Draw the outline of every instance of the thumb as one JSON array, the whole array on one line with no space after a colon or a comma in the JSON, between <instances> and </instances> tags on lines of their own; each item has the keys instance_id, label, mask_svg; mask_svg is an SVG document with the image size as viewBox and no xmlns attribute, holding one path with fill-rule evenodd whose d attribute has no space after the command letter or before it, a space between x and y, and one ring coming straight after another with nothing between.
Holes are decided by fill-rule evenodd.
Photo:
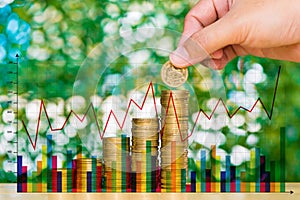
<instances>
[{"instance_id":1,"label":"thumb","mask_svg":"<svg viewBox=\"0 0 300 200\"><path fill-rule=\"evenodd\" d=\"M224 17L195 33L190 37L181 45L173 52L171 53L170 58L171 62L177 67L186 67L197 63L209 58L212 53L229 45L237 43L237 36L239 35L235 26L236 26L228 17L224 16Z\"/></svg>"}]
</instances>

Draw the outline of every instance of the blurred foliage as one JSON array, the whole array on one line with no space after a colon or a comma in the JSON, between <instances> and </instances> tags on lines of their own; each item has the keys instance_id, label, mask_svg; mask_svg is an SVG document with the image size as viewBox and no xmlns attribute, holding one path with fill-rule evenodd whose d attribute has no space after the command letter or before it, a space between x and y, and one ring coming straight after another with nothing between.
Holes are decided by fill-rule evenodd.
<instances>
[{"instance_id":1,"label":"blurred foliage","mask_svg":"<svg viewBox=\"0 0 300 200\"><path fill-rule=\"evenodd\" d=\"M33 137L36 125L36 118L40 100L44 99L48 108L51 112L50 121L58 127L66 118L71 108L82 115L85 111L90 100L95 106L99 122L101 126L111 107L124 112L131 93L136 90L143 96L149 81L159 81L160 66L167 60L170 52L175 48L183 26L184 16L197 1L158 1L70 0L53 0L49 1L8 1L0 7L0 50L1 74L5 74L10 61L14 61L17 53L21 56L19 69L20 109L18 119L25 121ZM244 154L254 147L261 147L262 152L269 159L279 160L279 128L283 126L287 128L286 171L287 181L299 181L300 151L299 145L300 139L300 101L299 103L300 77L299 64L249 56L235 58L222 72L215 72L200 66L189 69L189 83L197 99L190 110L192 125L196 111L200 108L210 113L218 98L223 97L231 113L239 106L251 107L256 99L260 97L270 112L278 66L282 68L272 121L259 108L253 115L242 111L233 120L228 120L224 111L218 112L210 122L203 120L196 127L196 133L190 140L190 158L199 159L200 149L206 149L209 153L211 140L217 144L217 153L222 156L237 153ZM84 142L90 155L101 150L100 140L94 141L97 134L96 124L91 119L82 128L75 122L68 123L67 128L56 135L58 141L56 151L60 160L64 160L66 149L76 145L80 140ZM10 171L6 161L9 157L5 149L13 147L6 142L12 139L7 132L11 127L7 126L6 106L8 87L8 77L4 76L0 81L2 119L0 121L0 162L5 171ZM32 167L40 157L40 151L33 151L24 129L20 125L20 153L26 155ZM43 114L39 142L45 141L45 136L49 131L46 120ZM0 175L0 182L8 182L12 180L11 173L5 173L1 168ZM248 157L243 157L233 163L242 167ZM156 97L165 86L155 83ZM95 90L89 89L89 82L98 82ZM74 95L74 89L78 89L80 95ZM82 94L88 90L92 91L86 95ZM78 137L88 133L89 137Z\"/></svg>"}]
</instances>

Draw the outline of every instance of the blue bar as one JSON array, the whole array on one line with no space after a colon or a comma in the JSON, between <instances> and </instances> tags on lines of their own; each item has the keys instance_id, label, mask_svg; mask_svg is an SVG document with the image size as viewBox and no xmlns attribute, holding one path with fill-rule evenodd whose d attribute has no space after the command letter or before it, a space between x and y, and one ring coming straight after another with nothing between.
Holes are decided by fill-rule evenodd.
<instances>
[{"instance_id":1,"label":"blue bar","mask_svg":"<svg viewBox=\"0 0 300 200\"><path fill-rule=\"evenodd\" d=\"M206 152L205 150L201 150L201 159L200 157L201 165L201 192L206 192L206 183L205 185L206 181Z\"/></svg>"},{"instance_id":2,"label":"blue bar","mask_svg":"<svg viewBox=\"0 0 300 200\"><path fill-rule=\"evenodd\" d=\"M221 192L226 192L226 172L222 171L221 172Z\"/></svg>"},{"instance_id":3,"label":"blue bar","mask_svg":"<svg viewBox=\"0 0 300 200\"><path fill-rule=\"evenodd\" d=\"M157 171L156 170L157 156L151 156L151 163L152 161L151 166L151 192L156 192L156 175Z\"/></svg>"},{"instance_id":4,"label":"blue bar","mask_svg":"<svg viewBox=\"0 0 300 200\"><path fill-rule=\"evenodd\" d=\"M22 156L17 156L17 192L22 192Z\"/></svg>"},{"instance_id":5,"label":"blue bar","mask_svg":"<svg viewBox=\"0 0 300 200\"><path fill-rule=\"evenodd\" d=\"M236 178L236 192L240 192L240 178L238 175Z\"/></svg>"},{"instance_id":6,"label":"blue bar","mask_svg":"<svg viewBox=\"0 0 300 200\"><path fill-rule=\"evenodd\" d=\"M255 172L256 172L255 177L256 185L255 183L256 192L260 192L260 150L261 149L257 148L255 150Z\"/></svg>"},{"instance_id":7,"label":"blue bar","mask_svg":"<svg viewBox=\"0 0 300 200\"><path fill-rule=\"evenodd\" d=\"M231 176L230 173L231 175L230 170L230 156L228 155L226 155L226 192L230 192L230 180Z\"/></svg>"},{"instance_id":8,"label":"blue bar","mask_svg":"<svg viewBox=\"0 0 300 200\"><path fill-rule=\"evenodd\" d=\"M270 172L265 172L266 177L265 182L265 190L266 192L270 192Z\"/></svg>"},{"instance_id":9,"label":"blue bar","mask_svg":"<svg viewBox=\"0 0 300 200\"><path fill-rule=\"evenodd\" d=\"M87 172L87 192L92 192L92 172Z\"/></svg>"},{"instance_id":10,"label":"blue bar","mask_svg":"<svg viewBox=\"0 0 300 200\"><path fill-rule=\"evenodd\" d=\"M195 171L191 171L191 192L196 192L196 172Z\"/></svg>"},{"instance_id":11,"label":"blue bar","mask_svg":"<svg viewBox=\"0 0 300 200\"><path fill-rule=\"evenodd\" d=\"M131 178L131 192L136 192L136 173L135 172L131 172L130 174Z\"/></svg>"},{"instance_id":12,"label":"blue bar","mask_svg":"<svg viewBox=\"0 0 300 200\"><path fill-rule=\"evenodd\" d=\"M181 192L186 192L186 169L181 169Z\"/></svg>"},{"instance_id":13,"label":"blue bar","mask_svg":"<svg viewBox=\"0 0 300 200\"><path fill-rule=\"evenodd\" d=\"M61 171L57 171L57 192L62 192L62 172Z\"/></svg>"}]
</instances>

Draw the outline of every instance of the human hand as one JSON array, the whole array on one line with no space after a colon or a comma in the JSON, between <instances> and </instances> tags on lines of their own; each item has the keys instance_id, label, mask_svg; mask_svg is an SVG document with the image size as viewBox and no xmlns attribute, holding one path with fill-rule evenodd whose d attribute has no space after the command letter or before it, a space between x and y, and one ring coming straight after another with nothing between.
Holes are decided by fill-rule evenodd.
<instances>
[{"instance_id":1,"label":"human hand","mask_svg":"<svg viewBox=\"0 0 300 200\"><path fill-rule=\"evenodd\" d=\"M215 69L223 69L227 63L235 57L249 54L261 57L267 57L275 59L300 62L300 0L200 0L189 12L185 19L183 32L177 48L170 56L171 62L178 67L186 67L205 60L211 57L206 64Z\"/></svg>"}]
</instances>

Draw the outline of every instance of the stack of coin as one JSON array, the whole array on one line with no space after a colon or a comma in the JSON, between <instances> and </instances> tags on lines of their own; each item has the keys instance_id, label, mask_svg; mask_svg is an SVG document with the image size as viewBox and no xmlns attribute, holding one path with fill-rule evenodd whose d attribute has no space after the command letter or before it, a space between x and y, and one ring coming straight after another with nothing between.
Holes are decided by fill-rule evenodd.
<instances>
[{"instance_id":1,"label":"stack of coin","mask_svg":"<svg viewBox=\"0 0 300 200\"><path fill-rule=\"evenodd\" d=\"M156 170L158 165L157 158L158 154L159 138L159 123L158 118L132 118L132 144L131 153L132 151L131 160L131 166L132 172L139 174L139 180L137 180L136 185L140 184L141 188L140 192L153 191L155 187L153 183L156 178Z\"/></svg>"},{"instance_id":2,"label":"stack of coin","mask_svg":"<svg viewBox=\"0 0 300 200\"><path fill-rule=\"evenodd\" d=\"M90 158L81 158L76 160L76 178L77 188L77 192L87 192L87 172L92 172L92 159Z\"/></svg>"},{"instance_id":3,"label":"stack of coin","mask_svg":"<svg viewBox=\"0 0 300 200\"><path fill-rule=\"evenodd\" d=\"M124 175L128 171L127 167L129 164L130 160L128 160L130 151L130 138L122 136L123 137L109 137L103 138L103 162L105 182L105 187L108 192L121 192L123 188L127 188L129 184ZM130 169L128 172L129 173Z\"/></svg>"},{"instance_id":4,"label":"stack of coin","mask_svg":"<svg viewBox=\"0 0 300 200\"><path fill-rule=\"evenodd\" d=\"M162 125L161 132L161 186L162 190L165 190L175 192L181 191L182 172L186 171L185 178L187 174L187 153L188 143L187 139L188 133L188 108L189 92L186 90L163 90L161 96L161 121Z\"/></svg>"}]
</instances>

